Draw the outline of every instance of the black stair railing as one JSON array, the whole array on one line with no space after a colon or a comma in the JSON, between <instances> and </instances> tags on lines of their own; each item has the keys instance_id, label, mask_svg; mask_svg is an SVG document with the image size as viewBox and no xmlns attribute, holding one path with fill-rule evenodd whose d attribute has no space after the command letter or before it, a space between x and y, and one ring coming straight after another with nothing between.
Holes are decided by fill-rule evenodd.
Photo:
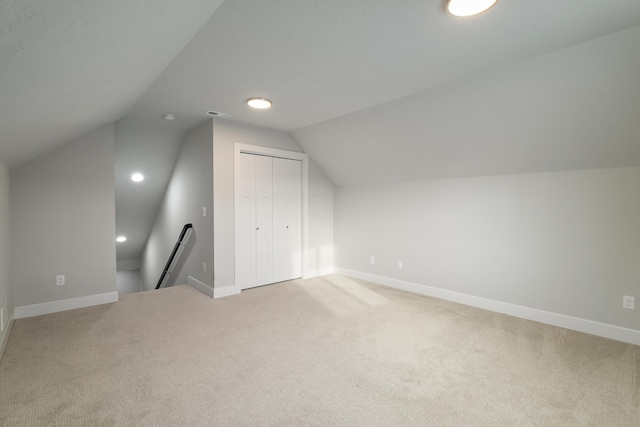
<instances>
[{"instance_id":1,"label":"black stair railing","mask_svg":"<svg viewBox=\"0 0 640 427\"><path fill-rule=\"evenodd\" d=\"M161 288L165 286L182 253L189 238L192 232L193 227L191 223L185 224L175 245L167 262L160 278L157 284L155 289Z\"/></svg>"}]
</instances>

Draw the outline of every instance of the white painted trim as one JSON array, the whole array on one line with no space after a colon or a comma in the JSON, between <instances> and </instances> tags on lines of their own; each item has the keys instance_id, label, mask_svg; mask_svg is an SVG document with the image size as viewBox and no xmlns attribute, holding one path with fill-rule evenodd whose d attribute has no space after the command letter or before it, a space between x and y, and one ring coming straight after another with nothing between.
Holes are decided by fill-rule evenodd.
<instances>
[{"instance_id":1,"label":"white painted trim","mask_svg":"<svg viewBox=\"0 0 640 427\"><path fill-rule=\"evenodd\" d=\"M234 196L235 198L236 167L239 156L242 153L262 155L287 159L298 160L302 162L302 231L302 249L302 261L301 272L303 278L308 278L308 188L309 179L308 176L309 171L308 160L308 155L304 153L284 150L235 142L234 145ZM241 290L239 285L234 284L237 295Z\"/></svg>"},{"instance_id":2,"label":"white painted trim","mask_svg":"<svg viewBox=\"0 0 640 427\"><path fill-rule=\"evenodd\" d=\"M188 284L206 295L212 298L214 297L214 289L210 286L198 280L191 276L188 276Z\"/></svg>"},{"instance_id":3,"label":"white painted trim","mask_svg":"<svg viewBox=\"0 0 640 427\"><path fill-rule=\"evenodd\" d=\"M487 310L559 327L637 345L640 345L640 330L636 330L589 320L522 306L428 286L400 280L342 268L334 267L335 274L344 275L398 289L438 298Z\"/></svg>"},{"instance_id":4,"label":"white painted trim","mask_svg":"<svg viewBox=\"0 0 640 427\"><path fill-rule=\"evenodd\" d=\"M70 310L104 304L117 302L119 296L118 292L111 292L100 294L43 303L17 307L15 307L15 318L19 319Z\"/></svg>"},{"instance_id":5,"label":"white painted trim","mask_svg":"<svg viewBox=\"0 0 640 427\"><path fill-rule=\"evenodd\" d=\"M235 286L224 286L226 287L214 288L214 296L212 296L216 299L235 295L237 295L241 292L238 292Z\"/></svg>"},{"instance_id":6,"label":"white painted trim","mask_svg":"<svg viewBox=\"0 0 640 427\"><path fill-rule=\"evenodd\" d=\"M334 272L334 268L332 267L326 267L328 268L324 268L313 270L307 271L307 276L303 279L307 279L333 274Z\"/></svg>"},{"instance_id":7,"label":"white painted trim","mask_svg":"<svg viewBox=\"0 0 640 427\"><path fill-rule=\"evenodd\" d=\"M8 342L14 321L14 310L12 310L7 323L7 326L2 333L3 334L0 338L0 361L1 361Z\"/></svg>"}]
</instances>

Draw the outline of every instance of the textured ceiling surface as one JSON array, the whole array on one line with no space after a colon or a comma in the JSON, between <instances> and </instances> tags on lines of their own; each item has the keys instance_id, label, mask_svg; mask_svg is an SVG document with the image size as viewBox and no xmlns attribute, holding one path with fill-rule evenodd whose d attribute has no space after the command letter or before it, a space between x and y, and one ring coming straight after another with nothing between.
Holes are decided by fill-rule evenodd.
<instances>
[{"instance_id":1,"label":"textured ceiling surface","mask_svg":"<svg viewBox=\"0 0 640 427\"><path fill-rule=\"evenodd\" d=\"M442 0L267 0L142 0L138 1L0 0L0 161L11 167L106 123L116 121L116 192L118 225L137 228L141 244L159 204L185 132L207 119L204 113L210 109L232 114L231 120L288 132L335 185L356 185L404 180L640 165L637 116L640 111L640 0L589 2L582 0L502 0L488 13L469 19L455 19L445 14ZM152 171L143 193L129 194L124 183L133 168ZM275 103L269 111L250 110L243 101L252 96L265 96ZM161 119L166 111L179 115L171 124Z\"/></svg>"},{"instance_id":2,"label":"textured ceiling surface","mask_svg":"<svg viewBox=\"0 0 640 427\"><path fill-rule=\"evenodd\" d=\"M456 19L446 15L441 0L358 0L346 2L342 0L244 0L226 1L174 61L151 86L130 113L132 117L159 117L164 111L174 111L181 117L179 126L192 127L210 109L231 114L233 120L289 131L413 94L447 83L634 26L640 24L640 3L636 0L616 0L604 2L586 2L582 0L502 0L488 13L469 19ZM260 112L250 110L243 101L252 96L263 96L275 102L272 110Z\"/></svg>"},{"instance_id":3,"label":"textured ceiling surface","mask_svg":"<svg viewBox=\"0 0 640 427\"><path fill-rule=\"evenodd\" d=\"M0 0L0 161L11 167L107 123L117 120L129 110L155 79L182 49L219 6L223 0L136 0L85 1L63 0Z\"/></svg>"},{"instance_id":4,"label":"textured ceiling surface","mask_svg":"<svg viewBox=\"0 0 640 427\"><path fill-rule=\"evenodd\" d=\"M640 26L497 69L381 105L362 110L294 131L292 137L338 186L361 185L401 181L632 166L640 164Z\"/></svg>"}]
</instances>

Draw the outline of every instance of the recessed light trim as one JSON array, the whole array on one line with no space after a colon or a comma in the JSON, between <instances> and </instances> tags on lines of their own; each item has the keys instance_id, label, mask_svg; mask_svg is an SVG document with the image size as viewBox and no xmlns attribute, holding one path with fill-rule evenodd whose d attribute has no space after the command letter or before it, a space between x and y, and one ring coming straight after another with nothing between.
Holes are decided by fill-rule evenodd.
<instances>
[{"instance_id":1,"label":"recessed light trim","mask_svg":"<svg viewBox=\"0 0 640 427\"><path fill-rule=\"evenodd\" d=\"M265 98L255 97L247 100L247 104L251 107L257 109L267 109L271 107L272 106L272 102Z\"/></svg>"},{"instance_id":2,"label":"recessed light trim","mask_svg":"<svg viewBox=\"0 0 640 427\"><path fill-rule=\"evenodd\" d=\"M135 173L131 175L131 180L135 182L140 182L144 180L144 176L140 173Z\"/></svg>"},{"instance_id":3,"label":"recessed light trim","mask_svg":"<svg viewBox=\"0 0 640 427\"><path fill-rule=\"evenodd\" d=\"M165 113L163 117L165 120L172 121L176 120L177 116L175 114L171 113Z\"/></svg>"},{"instance_id":4,"label":"recessed light trim","mask_svg":"<svg viewBox=\"0 0 640 427\"><path fill-rule=\"evenodd\" d=\"M126 236L118 236L116 239L117 242L121 243L126 241L127 240Z\"/></svg>"},{"instance_id":5,"label":"recessed light trim","mask_svg":"<svg viewBox=\"0 0 640 427\"><path fill-rule=\"evenodd\" d=\"M477 15L486 11L495 5L498 0L447 0L446 10L450 15L457 17L468 17Z\"/></svg>"}]
</instances>

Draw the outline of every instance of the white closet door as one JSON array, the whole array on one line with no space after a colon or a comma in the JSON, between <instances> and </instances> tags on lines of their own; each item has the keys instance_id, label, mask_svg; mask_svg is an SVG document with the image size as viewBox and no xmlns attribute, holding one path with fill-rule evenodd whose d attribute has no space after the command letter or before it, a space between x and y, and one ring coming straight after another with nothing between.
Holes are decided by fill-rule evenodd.
<instances>
[{"instance_id":1,"label":"white closet door","mask_svg":"<svg viewBox=\"0 0 640 427\"><path fill-rule=\"evenodd\" d=\"M290 176L289 183L288 210L288 244L290 261L288 265L289 271L289 279L300 278L302 275L302 228L301 220L302 216L302 161L289 160L289 172Z\"/></svg>"},{"instance_id":2,"label":"white closet door","mask_svg":"<svg viewBox=\"0 0 640 427\"><path fill-rule=\"evenodd\" d=\"M235 199L235 243L235 268L236 284L242 289L293 279L301 277L301 188L302 182L300 161L240 153L236 166Z\"/></svg>"},{"instance_id":3,"label":"white closet door","mask_svg":"<svg viewBox=\"0 0 640 427\"><path fill-rule=\"evenodd\" d=\"M289 280L301 277L301 162L296 160L273 158L273 192L274 196L273 209L273 250L274 282Z\"/></svg>"},{"instance_id":4,"label":"white closet door","mask_svg":"<svg viewBox=\"0 0 640 427\"><path fill-rule=\"evenodd\" d=\"M288 254L287 212L288 208L288 179L287 168L284 159L274 158L273 163L273 276L274 282L280 282L288 279L288 272L286 266Z\"/></svg>"},{"instance_id":5,"label":"white closet door","mask_svg":"<svg viewBox=\"0 0 640 427\"><path fill-rule=\"evenodd\" d=\"M238 170L236 175L235 192L235 279L241 290L257 286L256 259L256 156L242 153L236 166Z\"/></svg>"},{"instance_id":6,"label":"white closet door","mask_svg":"<svg viewBox=\"0 0 640 427\"><path fill-rule=\"evenodd\" d=\"M257 286L273 283L273 250L272 246L273 234L273 226L272 222L273 214L273 158L262 156L256 156L256 249L256 264Z\"/></svg>"}]
</instances>

